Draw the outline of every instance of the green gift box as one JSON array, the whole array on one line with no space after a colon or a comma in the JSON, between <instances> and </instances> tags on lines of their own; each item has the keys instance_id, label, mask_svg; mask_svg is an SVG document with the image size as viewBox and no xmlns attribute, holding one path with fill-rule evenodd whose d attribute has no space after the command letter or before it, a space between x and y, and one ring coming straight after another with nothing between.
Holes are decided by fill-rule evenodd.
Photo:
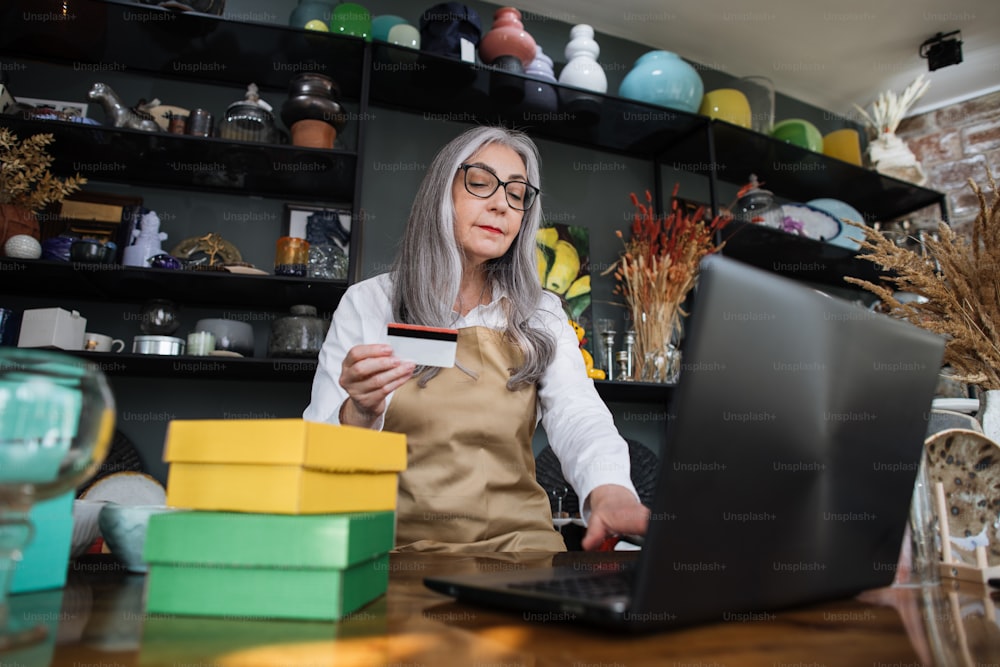
<instances>
[{"instance_id":1,"label":"green gift box","mask_svg":"<svg viewBox=\"0 0 1000 667\"><path fill-rule=\"evenodd\" d=\"M147 613L258 618L338 620L385 593L388 581L388 552L394 544L394 512L306 515L289 515L192 511L152 516L143 553L148 565L146 609Z\"/></svg>"}]
</instances>

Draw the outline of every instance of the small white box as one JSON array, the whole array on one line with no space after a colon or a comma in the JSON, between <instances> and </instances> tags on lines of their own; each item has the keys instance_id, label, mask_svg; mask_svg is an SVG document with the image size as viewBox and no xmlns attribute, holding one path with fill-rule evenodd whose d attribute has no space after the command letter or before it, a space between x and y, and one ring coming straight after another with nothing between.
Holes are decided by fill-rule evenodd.
<instances>
[{"instance_id":1,"label":"small white box","mask_svg":"<svg viewBox=\"0 0 1000 667\"><path fill-rule=\"evenodd\" d=\"M83 350L87 320L77 311L70 311L60 308L26 309L23 314L19 338L18 347L31 348L54 348L66 350Z\"/></svg>"}]
</instances>

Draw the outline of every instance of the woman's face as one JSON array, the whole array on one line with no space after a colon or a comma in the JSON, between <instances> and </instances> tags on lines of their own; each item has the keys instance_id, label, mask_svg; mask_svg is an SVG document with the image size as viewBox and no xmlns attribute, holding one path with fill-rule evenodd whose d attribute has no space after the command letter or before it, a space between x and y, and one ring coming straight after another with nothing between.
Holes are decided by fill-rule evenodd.
<instances>
[{"instance_id":1,"label":"woman's face","mask_svg":"<svg viewBox=\"0 0 1000 667\"><path fill-rule=\"evenodd\" d=\"M470 193L466 187L466 170L460 169L453 179L452 194L456 216L454 225L456 240L464 252L466 262L471 266L477 266L489 260L503 256L509 248L520 230L524 212L510 207L503 185L498 187L492 195L482 198ZM492 173L502 181L527 181L527 171L524 161L512 148L498 144L488 144L471 156L465 164L474 165ZM470 187L488 189L489 185L477 177L478 170L472 170L468 177Z\"/></svg>"}]
</instances>

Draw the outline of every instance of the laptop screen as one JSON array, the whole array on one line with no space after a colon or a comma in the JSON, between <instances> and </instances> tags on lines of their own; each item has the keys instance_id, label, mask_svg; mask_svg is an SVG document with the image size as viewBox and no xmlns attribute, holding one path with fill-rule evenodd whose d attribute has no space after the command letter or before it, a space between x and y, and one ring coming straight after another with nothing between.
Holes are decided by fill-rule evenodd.
<instances>
[{"instance_id":1,"label":"laptop screen","mask_svg":"<svg viewBox=\"0 0 1000 667\"><path fill-rule=\"evenodd\" d=\"M739 619L750 612L845 596L893 582L943 349L942 338L784 278L718 255L703 262L682 347L681 376L668 407L666 444L632 612L673 615L678 623Z\"/></svg>"}]
</instances>

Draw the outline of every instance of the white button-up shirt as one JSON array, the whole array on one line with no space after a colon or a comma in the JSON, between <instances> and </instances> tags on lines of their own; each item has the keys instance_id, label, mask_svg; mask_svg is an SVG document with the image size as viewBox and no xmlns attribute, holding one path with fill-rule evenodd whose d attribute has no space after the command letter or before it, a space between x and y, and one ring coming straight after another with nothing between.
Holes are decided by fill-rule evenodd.
<instances>
[{"instance_id":1,"label":"white button-up shirt","mask_svg":"<svg viewBox=\"0 0 1000 667\"><path fill-rule=\"evenodd\" d=\"M554 357L537 385L538 415L553 450L562 463L563 474L576 491L582 506L594 487L605 484L621 485L636 493L631 480L628 447L617 431L612 416L587 375L577 338L556 296L545 291L533 323L548 328L557 342ZM338 384L342 363L348 351L356 345L387 343L387 325L393 321L391 302L391 281L388 274L382 274L349 287L335 311L329 333L321 350L312 389L311 403L304 412L303 419L339 424L339 409L349 394ZM480 326L498 330L504 329L505 317L499 301L506 296L496 289L490 304L478 306L464 316L457 315L452 329ZM380 416L374 428L382 428L383 420ZM387 408L392 399L391 393L387 399Z\"/></svg>"}]
</instances>

